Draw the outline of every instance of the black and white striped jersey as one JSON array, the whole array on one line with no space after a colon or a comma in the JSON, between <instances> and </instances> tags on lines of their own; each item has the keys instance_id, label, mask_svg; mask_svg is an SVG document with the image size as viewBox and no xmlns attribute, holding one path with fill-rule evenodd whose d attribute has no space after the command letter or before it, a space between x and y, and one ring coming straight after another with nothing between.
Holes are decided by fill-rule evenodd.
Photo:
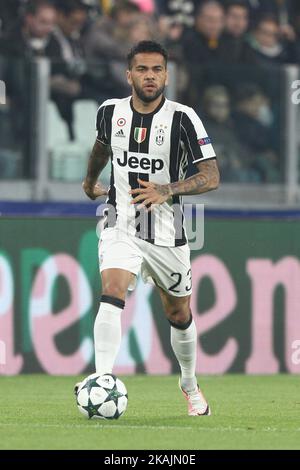
<instances>
[{"instance_id":1,"label":"black and white striped jersey","mask_svg":"<svg viewBox=\"0 0 300 470\"><path fill-rule=\"evenodd\" d=\"M140 114L134 110L131 97L123 99L113 99L105 101L98 110L96 126L97 130L97 140L111 147L111 178L108 198L106 203L104 227L116 226L121 230L126 230L129 235L137 236L151 243L163 246L179 246L187 243L181 198L176 196L161 205L156 205L151 212L139 211L135 205L130 204L132 197L129 193L130 189L135 189L139 187L137 179L153 182L159 184L168 184L185 178L189 159L194 163L212 159L216 157L212 144L199 117L193 109L178 103L163 98L156 110L148 114ZM114 208L116 217L110 216L110 207Z\"/></svg>"}]
</instances>

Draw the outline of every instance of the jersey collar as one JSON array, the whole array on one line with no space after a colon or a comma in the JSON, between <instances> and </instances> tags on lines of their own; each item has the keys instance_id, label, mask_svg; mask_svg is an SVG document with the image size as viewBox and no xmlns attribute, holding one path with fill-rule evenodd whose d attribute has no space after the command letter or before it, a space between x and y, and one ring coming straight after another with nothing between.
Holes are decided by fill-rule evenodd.
<instances>
[{"instance_id":1,"label":"jersey collar","mask_svg":"<svg viewBox=\"0 0 300 470\"><path fill-rule=\"evenodd\" d=\"M157 107L158 108L154 109L151 113L140 113L134 109L132 101L132 96L130 99L130 106L133 112L133 113L137 114L141 116L148 116L150 117L157 113L163 106L166 100L165 96L163 96L161 101Z\"/></svg>"}]
</instances>

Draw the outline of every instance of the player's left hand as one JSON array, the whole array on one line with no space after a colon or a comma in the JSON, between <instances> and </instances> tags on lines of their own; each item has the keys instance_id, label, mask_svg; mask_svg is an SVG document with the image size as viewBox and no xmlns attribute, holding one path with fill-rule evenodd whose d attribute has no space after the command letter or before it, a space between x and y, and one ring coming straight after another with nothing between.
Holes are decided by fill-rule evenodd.
<instances>
[{"instance_id":1,"label":"player's left hand","mask_svg":"<svg viewBox=\"0 0 300 470\"><path fill-rule=\"evenodd\" d=\"M130 204L135 204L140 203L138 209L146 208L151 211L153 205L162 204L168 200L172 195L171 189L169 185L161 185L150 182L145 181L138 179L138 183L143 187L128 191L134 197Z\"/></svg>"}]
</instances>

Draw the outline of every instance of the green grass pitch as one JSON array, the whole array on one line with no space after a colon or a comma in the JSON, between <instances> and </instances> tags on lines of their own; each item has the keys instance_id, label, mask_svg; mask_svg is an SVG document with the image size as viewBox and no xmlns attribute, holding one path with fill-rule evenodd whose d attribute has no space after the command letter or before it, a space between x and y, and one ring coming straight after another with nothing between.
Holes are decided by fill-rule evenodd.
<instances>
[{"instance_id":1,"label":"green grass pitch","mask_svg":"<svg viewBox=\"0 0 300 470\"><path fill-rule=\"evenodd\" d=\"M129 405L125 415L117 421L87 420L78 412L72 390L74 383L79 379L72 377L54 377L39 375L25 375L11 378L0 377L0 449L7 449L150 449L191 449L300 449L300 425L299 416L300 408L299 377L284 375L264 377L233 375L218 377L201 377L199 381L205 394L209 400L213 414L209 417L187 417L187 404L178 389L176 376L160 377L141 376L121 377L128 389Z\"/></svg>"}]
</instances>

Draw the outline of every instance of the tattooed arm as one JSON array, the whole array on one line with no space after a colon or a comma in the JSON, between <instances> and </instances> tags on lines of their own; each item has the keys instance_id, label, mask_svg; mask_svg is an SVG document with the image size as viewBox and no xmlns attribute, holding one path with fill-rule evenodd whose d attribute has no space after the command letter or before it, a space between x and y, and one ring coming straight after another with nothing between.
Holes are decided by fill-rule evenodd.
<instances>
[{"instance_id":1,"label":"tattooed arm","mask_svg":"<svg viewBox=\"0 0 300 470\"><path fill-rule=\"evenodd\" d=\"M98 197L107 194L107 190L99 183L97 183L98 178L102 171L105 167L109 159L110 153L110 147L101 143L100 141L96 140L92 151L89 159L88 166L87 175L83 183L83 188L86 194L90 199L94 200Z\"/></svg>"},{"instance_id":2,"label":"tattooed arm","mask_svg":"<svg viewBox=\"0 0 300 470\"><path fill-rule=\"evenodd\" d=\"M197 195L216 189L219 184L219 172L216 160L207 160L209 161L199 162L197 165L199 172L195 175L185 180L163 185L156 184L139 180L138 181L142 187L129 192L134 198L132 204L140 203L139 208L148 206L154 204L161 204L167 201L171 197L175 195Z\"/></svg>"},{"instance_id":3,"label":"tattooed arm","mask_svg":"<svg viewBox=\"0 0 300 470\"><path fill-rule=\"evenodd\" d=\"M220 177L218 168L217 163L215 159L207 161L196 163L199 172L186 180L180 181L166 185L170 191L170 195L196 195L204 193L218 188Z\"/></svg>"}]
</instances>

